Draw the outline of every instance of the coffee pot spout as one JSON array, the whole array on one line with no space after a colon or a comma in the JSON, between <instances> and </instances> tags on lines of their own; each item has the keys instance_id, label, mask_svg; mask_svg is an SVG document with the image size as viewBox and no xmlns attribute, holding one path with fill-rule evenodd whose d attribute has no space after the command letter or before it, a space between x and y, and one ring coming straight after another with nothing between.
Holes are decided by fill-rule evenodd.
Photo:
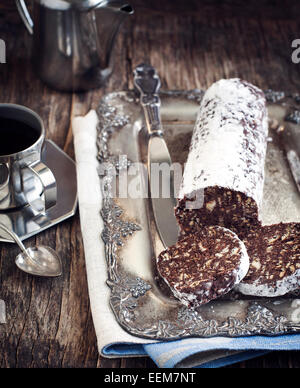
<instances>
[{"instance_id":1,"label":"coffee pot spout","mask_svg":"<svg viewBox=\"0 0 300 388\"><path fill-rule=\"evenodd\" d=\"M128 16L133 14L134 12L134 10L131 5L126 2L127 1L117 0L113 0L111 1L104 1L101 6L101 2L99 5L99 7L104 7L111 10L115 12L119 12L121 16Z\"/></svg>"}]
</instances>

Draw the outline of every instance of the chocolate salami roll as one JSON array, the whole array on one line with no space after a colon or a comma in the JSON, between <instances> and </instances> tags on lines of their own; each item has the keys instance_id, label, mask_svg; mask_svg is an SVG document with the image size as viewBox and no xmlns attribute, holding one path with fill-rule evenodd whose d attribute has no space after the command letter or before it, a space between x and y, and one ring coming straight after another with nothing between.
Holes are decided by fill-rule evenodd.
<instances>
[{"instance_id":1,"label":"chocolate salami roll","mask_svg":"<svg viewBox=\"0 0 300 388\"><path fill-rule=\"evenodd\" d=\"M175 297L188 307L195 308L221 296L227 293L245 277L249 268L249 258L245 247L241 240L232 232L224 228L216 226L205 227L196 233L190 234L160 254L157 260L157 264L158 270L161 276L169 286Z\"/></svg>"},{"instance_id":2,"label":"chocolate salami roll","mask_svg":"<svg viewBox=\"0 0 300 388\"><path fill-rule=\"evenodd\" d=\"M180 191L179 202L175 212L183 234L187 234L197 225L219 225L234 231L241 237L246 233L250 225L260 225L259 216L263 193L265 156L267 147L268 119L265 97L261 90L247 82L239 79L230 79L217 81L207 90L202 101L194 130L187 162Z\"/></svg>"},{"instance_id":3,"label":"chocolate salami roll","mask_svg":"<svg viewBox=\"0 0 300 388\"><path fill-rule=\"evenodd\" d=\"M252 230L244 240L245 245L247 249L250 261L250 268L248 273L244 280L237 286L237 290L246 295L273 297L281 296L300 288L300 224L294 223L282 224L266 226Z\"/></svg>"}]
</instances>

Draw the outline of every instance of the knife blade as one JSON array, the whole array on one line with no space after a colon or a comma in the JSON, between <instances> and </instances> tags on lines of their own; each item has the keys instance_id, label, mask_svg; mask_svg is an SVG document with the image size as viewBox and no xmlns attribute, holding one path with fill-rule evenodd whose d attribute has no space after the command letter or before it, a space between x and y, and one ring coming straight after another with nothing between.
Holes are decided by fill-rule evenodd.
<instances>
[{"instance_id":1,"label":"knife blade","mask_svg":"<svg viewBox=\"0 0 300 388\"><path fill-rule=\"evenodd\" d=\"M174 210L176 203L174 183L174 173L172 170L172 160L165 140L160 111L161 103L159 92L161 85L160 79L155 69L151 65L141 64L134 70L134 82L135 86L140 93L140 102L144 112L145 120L148 132L148 170L152 207L158 233L165 247L169 247L177 242L179 232Z\"/></svg>"},{"instance_id":2,"label":"knife blade","mask_svg":"<svg viewBox=\"0 0 300 388\"><path fill-rule=\"evenodd\" d=\"M300 138L299 127L297 128L292 124L285 123L284 125L280 125L277 130L286 155L287 160L295 183L300 194Z\"/></svg>"}]
</instances>

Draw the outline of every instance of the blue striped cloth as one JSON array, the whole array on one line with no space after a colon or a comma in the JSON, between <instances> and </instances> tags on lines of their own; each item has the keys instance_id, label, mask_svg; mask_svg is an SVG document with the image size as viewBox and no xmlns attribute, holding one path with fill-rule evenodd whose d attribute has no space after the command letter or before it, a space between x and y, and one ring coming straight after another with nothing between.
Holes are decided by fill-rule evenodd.
<instances>
[{"instance_id":1,"label":"blue striped cloth","mask_svg":"<svg viewBox=\"0 0 300 388\"><path fill-rule=\"evenodd\" d=\"M220 337L205 339L192 338L169 342L163 342L144 345L134 344L111 344L103 349L102 353L107 356L121 357L132 356L150 356L159 368L217 368L229 365L263 355L272 351L300 351L300 335L296 335L286 335L274 337L258 336L249 337L231 338Z\"/></svg>"}]
</instances>

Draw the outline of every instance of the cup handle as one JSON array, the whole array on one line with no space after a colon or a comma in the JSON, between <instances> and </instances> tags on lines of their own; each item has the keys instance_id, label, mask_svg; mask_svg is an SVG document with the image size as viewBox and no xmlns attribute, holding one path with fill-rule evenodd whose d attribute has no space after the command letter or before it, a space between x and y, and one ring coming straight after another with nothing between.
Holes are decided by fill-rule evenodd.
<instances>
[{"instance_id":1,"label":"cup handle","mask_svg":"<svg viewBox=\"0 0 300 388\"><path fill-rule=\"evenodd\" d=\"M3 163L5 164L0 163L0 189L7 185L9 180L9 170L7 164Z\"/></svg>"},{"instance_id":2,"label":"cup handle","mask_svg":"<svg viewBox=\"0 0 300 388\"><path fill-rule=\"evenodd\" d=\"M33 21L30 15L24 0L16 0L16 5L20 15L27 29L31 35L33 35L33 31L34 25Z\"/></svg>"},{"instance_id":3,"label":"cup handle","mask_svg":"<svg viewBox=\"0 0 300 388\"><path fill-rule=\"evenodd\" d=\"M49 168L45 164L41 162L37 162L23 168L23 181L24 189L28 202L33 208L39 212L44 212L52 207L56 204L57 200L57 187L55 178L53 174ZM40 181L43 189L44 199L41 206L41 198L36 196L36 188L32 186L32 179L29 178L33 176L32 175L36 176ZM26 182L28 183L26 188Z\"/></svg>"}]
</instances>

